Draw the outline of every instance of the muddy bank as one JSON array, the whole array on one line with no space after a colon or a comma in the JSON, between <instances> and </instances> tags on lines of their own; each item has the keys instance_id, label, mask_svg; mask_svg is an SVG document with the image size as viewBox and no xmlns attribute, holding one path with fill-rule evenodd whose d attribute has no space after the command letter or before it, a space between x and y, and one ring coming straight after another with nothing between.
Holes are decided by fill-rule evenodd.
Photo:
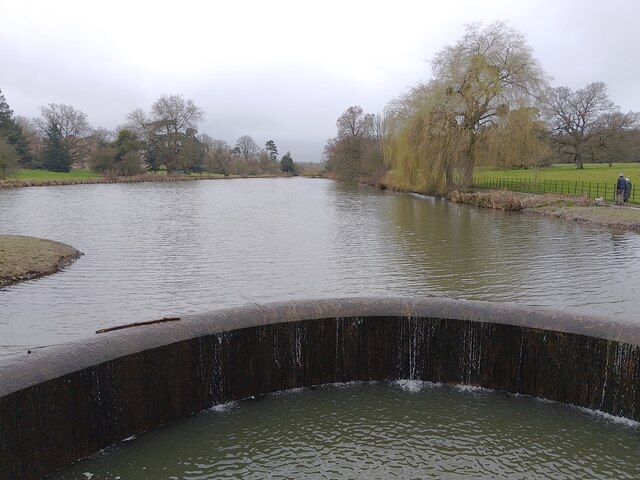
<instances>
[{"instance_id":1,"label":"muddy bank","mask_svg":"<svg viewBox=\"0 0 640 480\"><path fill-rule=\"evenodd\" d=\"M535 213L577 222L592 224L615 229L635 231L640 233L640 208L633 206L618 206L607 204L597 207L594 200L584 197L575 197L553 194L523 194L500 190L465 193L455 191L448 194L448 199L456 203L464 203L486 208L499 209L509 211L521 211L527 213Z\"/></svg>"},{"instance_id":2,"label":"muddy bank","mask_svg":"<svg viewBox=\"0 0 640 480\"><path fill-rule=\"evenodd\" d=\"M606 205L601 207L595 206L560 206L550 205L524 210L546 215L571 221L594 224L615 229L634 231L640 233L640 209L635 207Z\"/></svg>"},{"instance_id":3,"label":"muddy bank","mask_svg":"<svg viewBox=\"0 0 640 480\"><path fill-rule=\"evenodd\" d=\"M68 245L49 240L25 236L9 235L0 235L0 287L4 287L9 285L55 273L73 262L80 257L83 253Z\"/></svg>"}]
</instances>

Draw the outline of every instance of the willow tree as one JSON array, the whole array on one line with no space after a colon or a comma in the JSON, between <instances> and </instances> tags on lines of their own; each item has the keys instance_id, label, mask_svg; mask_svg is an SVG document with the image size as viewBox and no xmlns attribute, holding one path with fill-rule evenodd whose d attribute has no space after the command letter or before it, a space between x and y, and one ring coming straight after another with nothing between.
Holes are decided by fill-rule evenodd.
<instances>
[{"instance_id":1,"label":"willow tree","mask_svg":"<svg viewBox=\"0 0 640 480\"><path fill-rule=\"evenodd\" d=\"M476 147L476 161L483 165L501 168L537 168L550 162L552 155L552 150L547 140L547 133L546 124L539 117L539 112L536 108L524 108L510 110L500 121L493 124L483 132Z\"/></svg>"},{"instance_id":2,"label":"willow tree","mask_svg":"<svg viewBox=\"0 0 640 480\"><path fill-rule=\"evenodd\" d=\"M389 153L397 158L387 157L396 171L404 170L402 159L412 158L413 163L419 160L417 176L424 176L424 183L437 191L449 189L455 184L465 189L472 185L474 168L479 158L486 157L487 149L498 132L507 132L503 125L516 118L511 112L536 108L546 84L545 74L521 34L501 22L484 27L478 24L467 26L465 35L454 45L445 47L432 60L433 79L426 84L413 89L399 102L406 110L391 107L390 116L397 125L390 130L400 136L390 138ZM521 126L534 126L535 122L521 122Z\"/></svg>"},{"instance_id":3,"label":"willow tree","mask_svg":"<svg viewBox=\"0 0 640 480\"><path fill-rule=\"evenodd\" d=\"M458 128L456 118L444 109L437 108L436 93L431 85L419 85L410 90L407 94L391 103L385 111L386 131L384 146L384 156L388 171L384 181L397 188L439 194L443 194L452 189L455 182L455 172L461 163L460 159L464 152L465 139L463 130Z\"/></svg>"}]
</instances>

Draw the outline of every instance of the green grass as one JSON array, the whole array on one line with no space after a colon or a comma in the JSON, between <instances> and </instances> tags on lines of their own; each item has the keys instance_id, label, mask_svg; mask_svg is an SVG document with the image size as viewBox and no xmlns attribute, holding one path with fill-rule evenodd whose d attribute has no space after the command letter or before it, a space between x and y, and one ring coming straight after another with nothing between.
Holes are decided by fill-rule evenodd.
<instances>
[{"instance_id":1,"label":"green grass","mask_svg":"<svg viewBox=\"0 0 640 480\"><path fill-rule=\"evenodd\" d=\"M640 181L640 164L633 163L614 164L610 167L606 164L585 164L584 169L576 169L574 165L560 164L535 170L531 169L527 170L499 169L483 167L477 168L474 173L474 185L478 188L505 189L517 192L534 193L555 193L580 196L585 195L591 198L601 197L608 201L614 201L615 184L620 173L631 179L632 184ZM634 185L629 199L630 203L640 203L640 191Z\"/></svg>"},{"instance_id":2,"label":"green grass","mask_svg":"<svg viewBox=\"0 0 640 480\"><path fill-rule=\"evenodd\" d=\"M42 170L35 170L21 169L16 172L16 180L25 181L44 181L67 180L71 181L76 180L89 180L102 178L101 174L88 170L72 170L67 173Z\"/></svg>"},{"instance_id":3,"label":"green grass","mask_svg":"<svg viewBox=\"0 0 640 480\"><path fill-rule=\"evenodd\" d=\"M491 178L503 178L529 180L547 180L572 181L602 183L615 184L619 174L622 173L634 183L640 182L640 163L630 163L616 164L615 162L611 168L606 164L585 164L583 169L578 169L572 164L560 164L538 169L530 169L526 170L522 169L498 169L487 167L479 167L475 169L474 179L479 180Z\"/></svg>"}]
</instances>

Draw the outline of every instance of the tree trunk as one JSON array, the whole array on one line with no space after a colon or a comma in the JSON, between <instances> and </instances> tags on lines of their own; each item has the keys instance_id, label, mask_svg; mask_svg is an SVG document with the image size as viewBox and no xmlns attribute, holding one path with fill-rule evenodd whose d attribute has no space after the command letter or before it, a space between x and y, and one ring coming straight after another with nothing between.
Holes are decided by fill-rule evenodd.
<instances>
[{"instance_id":1,"label":"tree trunk","mask_svg":"<svg viewBox=\"0 0 640 480\"><path fill-rule=\"evenodd\" d=\"M473 177L475 162L475 146L477 138L475 133L472 131L470 134L470 139L464 166L463 171L462 186L463 190L470 190L473 185Z\"/></svg>"}]
</instances>

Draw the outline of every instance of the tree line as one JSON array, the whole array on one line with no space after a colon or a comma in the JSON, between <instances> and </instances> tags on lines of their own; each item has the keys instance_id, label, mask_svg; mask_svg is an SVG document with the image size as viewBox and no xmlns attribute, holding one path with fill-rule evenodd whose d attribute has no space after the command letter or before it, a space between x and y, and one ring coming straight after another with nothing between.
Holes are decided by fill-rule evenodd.
<instances>
[{"instance_id":1,"label":"tree line","mask_svg":"<svg viewBox=\"0 0 640 480\"><path fill-rule=\"evenodd\" d=\"M472 186L474 167L481 166L534 168L559 162L574 162L577 168L582 168L585 162L639 161L640 151L639 114L634 112L623 113L608 96L604 82L594 82L574 91L567 87L552 87L550 81L521 34L501 21L484 27L480 24L468 25L464 35L456 44L443 48L432 60L432 80L419 83L388 103L382 114L366 114L360 106L350 106L337 120L337 136L327 141L324 152L327 175L338 179L359 181L436 194L445 194L454 189L468 189Z\"/></svg>"},{"instance_id":2,"label":"tree line","mask_svg":"<svg viewBox=\"0 0 640 480\"><path fill-rule=\"evenodd\" d=\"M205 112L191 100L178 95L163 95L152 104L150 111L135 109L128 115L126 124L112 132L105 129L91 127L86 114L68 105L53 103L40 108L41 117L30 119L14 115L3 94L0 90L0 178L4 179L18 168L42 169L66 173L73 168L90 168L101 173L120 176L135 175L148 171L166 170L167 174L214 173L225 175L296 175L296 165L289 151L280 157L275 141L269 139L262 148L250 135L242 135L232 147L225 141L197 132Z\"/></svg>"}]
</instances>

